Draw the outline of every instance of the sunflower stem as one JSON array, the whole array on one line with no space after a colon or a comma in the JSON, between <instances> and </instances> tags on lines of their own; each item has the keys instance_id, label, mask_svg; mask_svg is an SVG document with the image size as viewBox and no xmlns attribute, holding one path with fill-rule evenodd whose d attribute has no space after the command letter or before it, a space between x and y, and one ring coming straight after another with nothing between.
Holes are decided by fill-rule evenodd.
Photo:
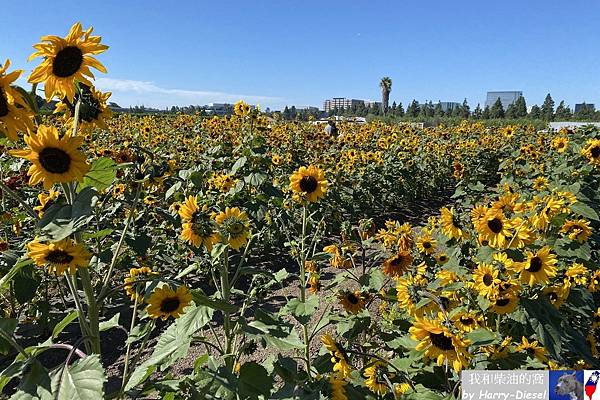
<instances>
[{"instance_id":1,"label":"sunflower stem","mask_svg":"<svg viewBox=\"0 0 600 400\"><path fill-rule=\"evenodd\" d=\"M234 359L232 355L231 320L231 314L227 311L223 311L224 319L224 323L225 343L226 347L225 352L225 362L228 369L233 370L234 364L233 366ZM230 285L228 273L229 265L229 250L227 247L223 253L223 261L221 269L220 277L222 293L222 299L229 304L230 296Z\"/></svg>"},{"instance_id":2,"label":"sunflower stem","mask_svg":"<svg viewBox=\"0 0 600 400\"><path fill-rule=\"evenodd\" d=\"M100 354L101 350L100 344L99 321L99 311L94 292L89 271L88 268L80 268L79 271L84 291L88 304L88 315L91 339L92 339L92 349L94 354Z\"/></svg>"},{"instance_id":3,"label":"sunflower stem","mask_svg":"<svg viewBox=\"0 0 600 400\"><path fill-rule=\"evenodd\" d=\"M76 307L78 311L78 317L80 328L84 337L91 337L89 328L81 302L79 298L76 281L75 281L74 277L65 272L65 279L70 290L73 296ZM86 353L92 353L92 347L87 339L84 343L86 347Z\"/></svg>"},{"instance_id":4,"label":"sunflower stem","mask_svg":"<svg viewBox=\"0 0 600 400\"><path fill-rule=\"evenodd\" d=\"M300 256L300 290L301 302L306 302L306 276L305 265L306 261L305 246L306 237L307 215L306 204L304 204L302 211L302 230ZM310 354L310 339L307 324L302 324L304 347L304 355L309 381L312 381Z\"/></svg>"},{"instance_id":5,"label":"sunflower stem","mask_svg":"<svg viewBox=\"0 0 600 400\"><path fill-rule=\"evenodd\" d=\"M119 395L119 397L123 396L125 386L128 380L129 361L131 346L132 341L128 341L126 351L124 362L124 367L122 381L121 389ZM132 317L128 336L129 338L135 326L138 304L138 298L134 295L134 304Z\"/></svg>"}]
</instances>

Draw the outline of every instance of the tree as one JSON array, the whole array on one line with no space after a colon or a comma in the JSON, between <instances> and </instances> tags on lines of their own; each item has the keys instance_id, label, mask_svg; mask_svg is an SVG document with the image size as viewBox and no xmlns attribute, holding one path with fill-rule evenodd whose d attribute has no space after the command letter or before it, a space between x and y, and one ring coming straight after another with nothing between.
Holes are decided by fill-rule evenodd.
<instances>
[{"instance_id":1,"label":"tree","mask_svg":"<svg viewBox=\"0 0 600 400\"><path fill-rule=\"evenodd\" d=\"M525 100L523 96L521 96L515 101L514 106L514 113L516 118L525 118L527 115L527 108Z\"/></svg>"},{"instance_id":2,"label":"tree","mask_svg":"<svg viewBox=\"0 0 600 400\"><path fill-rule=\"evenodd\" d=\"M541 108L542 118L548 121L554 120L553 119L554 113L554 106L555 104L550 94L551 93L548 93Z\"/></svg>"},{"instance_id":3,"label":"tree","mask_svg":"<svg viewBox=\"0 0 600 400\"><path fill-rule=\"evenodd\" d=\"M382 96L382 112L384 115L387 110L388 106L390 93L392 89L392 82L391 78L387 77L381 78L380 85Z\"/></svg>"},{"instance_id":4,"label":"tree","mask_svg":"<svg viewBox=\"0 0 600 400\"><path fill-rule=\"evenodd\" d=\"M516 117L516 108L514 103L511 103L507 108L505 115L506 118L515 119Z\"/></svg>"},{"instance_id":5,"label":"tree","mask_svg":"<svg viewBox=\"0 0 600 400\"><path fill-rule=\"evenodd\" d=\"M468 119L470 116L470 108L468 104L467 99L465 98L460 109L460 117L464 119Z\"/></svg>"},{"instance_id":6,"label":"tree","mask_svg":"<svg viewBox=\"0 0 600 400\"><path fill-rule=\"evenodd\" d=\"M405 113L402 103L400 102L396 110L396 114L398 117L402 117L406 114Z\"/></svg>"},{"instance_id":7,"label":"tree","mask_svg":"<svg viewBox=\"0 0 600 400\"><path fill-rule=\"evenodd\" d=\"M490 119L490 110L489 106L486 105L482 113L482 119Z\"/></svg>"},{"instance_id":8,"label":"tree","mask_svg":"<svg viewBox=\"0 0 600 400\"><path fill-rule=\"evenodd\" d=\"M542 117L542 112L539 106L537 105L533 105L529 114L529 118L534 119L541 119Z\"/></svg>"},{"instance_id":9,"label":"tree","mask_svg":"<svg viewBox=\"0 0 600 400\"><path fill-rule=\"evenodd\" d=\"M565 105L564 100L562 100L556 109L555 114L555 118L558 120L567 120L569 119L573 116L569 107Z\"/></svg>"},{"instance_id":10,"label":"tree","mask_svg":"<svg viewBox=\"0 0 600 400\"><path fill-rule=\"evenodd\" d=\"M472 115L474 119L482 119L483 115L483 112L481 108L479 102L474 110Z\"/></svg>"},{"instance_id":11,"label":"tree","mask_svg":"<svg viewBox=\"0 0 600 400\"><path fill-rule=\"evenodd\" d=\"M490 111L490 118L495 119L504 118L505 114L503 106L501 101L499 97L491 108Z\"/></svg>"},{"instance_id":12,"label":"tree","mask_svg":"<svg viewBox=\"0 0 600 400\"><path fill-rule=\"evenodd\" d=\"M444 112L442 108L441 103L439 100L438 102L435 106L434 111L434 116L437 117L443 117L445 113Z\"/></svg>"},{"instance_id":13,"label":"tree","mask_svg":"<svg viewBox=\"0 0 600 400\"><path fill-rule=\"evenodd\" d=\"M414 99L413 100L406 110L406 116L411 117L416 117L419 115L420 109L419 103Z\"/></svg>"}]
</instances>

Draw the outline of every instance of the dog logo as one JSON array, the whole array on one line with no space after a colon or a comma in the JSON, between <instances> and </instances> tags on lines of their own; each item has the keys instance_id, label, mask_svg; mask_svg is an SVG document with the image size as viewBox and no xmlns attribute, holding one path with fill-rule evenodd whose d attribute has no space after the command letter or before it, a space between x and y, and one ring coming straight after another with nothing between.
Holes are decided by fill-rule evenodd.
<instances>
[{"instance_id":1,"label":"dog logo","mask_svg":"<svg viewBox=\"0 0 600 400\"><path fill-rule=\"evenodd\" d=\"M572 400L584 400L583 371L551 371L551 375L555 376L555 381L554 388L551 392L551 399ZM551 377L551 382L554 381Z\"/></svg>"}]
</instances>

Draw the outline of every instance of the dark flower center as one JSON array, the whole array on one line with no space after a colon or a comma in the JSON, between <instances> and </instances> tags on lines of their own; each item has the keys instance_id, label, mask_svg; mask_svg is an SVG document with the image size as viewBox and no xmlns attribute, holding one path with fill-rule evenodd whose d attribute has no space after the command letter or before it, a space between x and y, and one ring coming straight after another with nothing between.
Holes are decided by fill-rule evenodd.
<instances>
[{"instance_id":1,"label":"dark flower center","mask_svg":"<svg viewBox=\"0 0 600 400\"><path fill-rule=\"evenodd\" d=\"M310 193L314 192L317 188L318 187L318 183L316 179L312 176L303 176L300 181L299 185L301 190L306 193Z\"/></svg>"},{"instance_id":2,"label":"dark flower center","mask_svg":"<svg viewBox=\"0 0 600 400\"><path fill-rule=\"evenodd\" d=\"M359 299L358 298L355 294L351 293L350 292L347 296L347 300L352 304L355 305L359 303Z\"/></svg>"},{"instance_id":3,"label":"dark flower center","mask_svg":"<svg viewBox=\"0 0 600 400\"><path fill-rule=\"evenodd\" d=\"M508 298L500 298L502 299L498 299L495 304L498 306L502 307L506 306L510 303L510 299Z\"/></svg>"},{"instance_id":4,"label":"dark flower center","mask_svg":"<svg viewBox=\"0 0 600 400\"><path fill-rule=\"evenodd\" d=\"M445 256L440 256L439 259L440 262L445 262L447 259L447 257Z\"/></svg>"},{"instance_id":5,"label":"dark flower center","mask_svg":"<svg viewBox=\"0 0 600 400\"><path fill-rule=\"evenodd\" d=\"M5 116L9 114L8 101L5 93L4 92L3 88L0 87L0 118Z\"/></svg>"},{"instance_id":6,"label":"dark flower center","mask_svg":"<svg viewBox=\"0 0 600 400\"><path fill-rule=\"evenodd\" d=\"M166 298L161 302L160 311L164 313L171 313L178 309L180 305L180 301L178 297L168 297L170 298Z\"/></svg>"},{"instance_id":7,"label":"dark flower center","mask_svg":"<svg viewBox=\"0 0 600 400\"><path fill-rule=\"evenodd\" d=\"M74 75L80 68L83 62L83 53L77 46L69 46L59 51L54 59L52 68L54 75L60 78L65 78Z\"/></svg>"},{"instance_id":8,"label":"dark flower center","mask_svg":"<svg viewBox=\"0 0 600 400\"><path fill-rule=\"evenodd\" d=\"M425 249L429 249L433 246L432 245L430 242L426 241L424 243L423 241L423 246Z\"/></svg>"},{"instance_id":9,"label":"dark flower center","mask_svg":"<svg viewBox=\"0 0 600 400\"><path fill-rule=\"evenodd\" d=\"M600 146L595 146L589 150L593 158L597 158L600 157Z\"/></svg>"},{"instance_id":10,"label":"dark flower center","mask_svg":"<svg viewBox=\"0 0 600 400\"><path fill-rule=\"evenodd\" d=\"M63 250L52 250L45 258L45 260L50 263L55 264L69 264L74 258L74 257L70 255L70 254Z\"/></svg>"},{"instance_id":11,"label":"dark flower center","mask_svg":"<svg viewBox=\"0 0 600 400\"><path fill-rule=\"evenodd\" d=\"M491 286L493 283L494 279L492 275L490 274L485 274L482 280L485 285L487 286Z\"/></svg>"},{"instance_id":12,"label":"dark flower center","mask_svg":"<svg viewBox=\"0 0 600 400\"><path fill-rule=\"evenodd\" d=\"M550 292L548 295L550 300L552 301L550 302L553 302L557 300L558 298L558 294L555 292Z\"/></svg>"},{"instance_id":13,"label":"dark flower center","mask_svg":"<svg viewBox=\"0 0 600 400\"><path fill-rule=\"evenodd\" d=\"M475 322L473 318L469 317L466 317L464 316L460 318L461 323L464 325L471 325Z\"/></svg>"},{"instance_id":14,"label":"dark flower center","mask_svg":"<svg viewBox=\"0 0 600 400\"><path fill-rule=\"evenodd\" d=\"M61 149L52 147L47 147L42 150L39 154L39 161L42 167L47 171L51 173L61 174L68 171L71 163L71 158L68 153Z\"/></svg>"},{"instance_id":15,"label":"dark flower center","mask_svg":"<svg viewBox=\"0 0 600 400\"><path fill-rule=\"evenodd\" d=\"M396 257L391 260L390 264L391 266L396 267L401 265L404 257L401 255L397 255Z\"/></svg>"},{"instance_id":16,"label":"dark flower center","mask_svg":"<svg viewBox=\"0 0 600 400\"><path fill-rule=\"evenodd\" d=\"M499 218L495 218L489 221L488 222L488 226L489 228L492 232L497 234L501 232L503 228L503 224L501 220Z\"/></svg>"},{"instance_id":17,"label":"dark flower center","mask_svg":"<svg viewBox=\"0 0 600 400\"><path fill-rule=\"evenodd\" d=\"M451 338L446 336L444 333L435 334L430 332L429 335L431 341L434 346L442 350L447 351L454 350L454 347Z\"/></svg>"},{"instance_id":18,"label":"dark flower center","mask_svg":"<svg viewBox=\"0 0 600 400\"><path fill-rule=\"evenodd\" d=\"M534 257L530 260L529 267L526 268L526 270L533 273L537 272L541 270L543 266L543 262L540 257L536 256L537 257Z\"/></svg>"}]
</instances>

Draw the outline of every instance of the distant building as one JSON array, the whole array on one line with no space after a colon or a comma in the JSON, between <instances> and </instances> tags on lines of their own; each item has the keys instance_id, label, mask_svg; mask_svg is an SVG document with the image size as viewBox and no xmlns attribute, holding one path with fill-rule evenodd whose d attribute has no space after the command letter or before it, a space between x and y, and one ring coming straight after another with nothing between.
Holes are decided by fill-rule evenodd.
<instances>
[{"instance_id":1,"label":"distant building","mask_svg":"<svg viewBox=\"0 0 600 400\"><path fill-rule=\"evenodd\" d=\"M575 104L574 112L577 113L581 111L585 108L592 112L595 112L595 104L585 103L581 103L579 104Z\"/></svg>"},{"instance_id":2,"label":"distant building","mask_svg":"<svg viewBox=\"0 0 600 400\"><path fill-rule=\"evenodd\" d=\"M205 111L209 114L218 115L225 115L229 113L233 110L233 105L228 103L210 103L203 107Z\"/></svg>"},{"instance_id":3,"label":"distant building","mask_svg":"<svg viewBox=\"0 0 600 400\"><path fill-rule=\"evenodd\" d=\"M513 104L518 98L523 96L522 91L495 91L491 92L487 92L487 96L486 101L484 105L491 108L499 97L502 104L504 110L506 110L510 104Z\"/></svg>"},{"instance_id":4,"label":"distant building","mask_svg":"<svg viewBox=\"0 0 600 400\"><path fill-rule=\"evenodd\" d=\"M445 113L461 106L461 103L455 102L442 102L440 101L439 103L441 106L442 111Z\"/></svg>"},{"instance_id":5,"label":"distant building","mask_svg":"<svg viewBox=\"0 0 600 400\"><path fill-rule=\"evenodd\" d=\"M298 111L317 112L319 112L319 108L318 107L310 106L295 106L295 109ZM288 108L291 108L293 106L288 106Z\"/></svg>"},{"instance_id":6,"label":"distant building","mask_svg":"<svg viewBox=\"0 0 600 400\"><path fill-rule=\"evenodd\" d=\"M382 103L377 101L364 100L344 98L332 98L324 101L323 106L323 110L326 112L336 109L341 110L349 109L356 106L356 107L360 106L380 108Z\"/></svg>"}]
</instances>

